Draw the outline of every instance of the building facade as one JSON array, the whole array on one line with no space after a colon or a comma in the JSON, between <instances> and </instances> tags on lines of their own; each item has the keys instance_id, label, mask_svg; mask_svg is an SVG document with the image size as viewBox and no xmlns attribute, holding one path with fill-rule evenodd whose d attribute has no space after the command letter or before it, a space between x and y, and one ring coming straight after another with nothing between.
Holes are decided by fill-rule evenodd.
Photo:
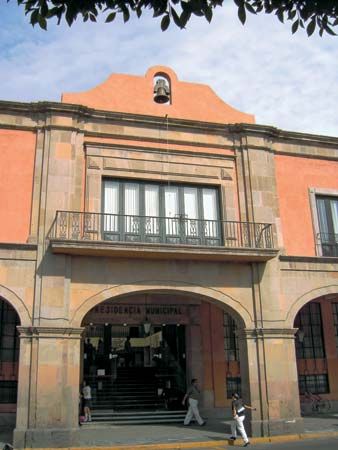
<instances>
[{"instance_id":1,"label":"building facade","mask_svg":"<svg viewBox=\"0 0 338 450\"><path fill-rule=\"evenodd\" d=\"M86 92L64 94L60 103L47 102L27 103L0 101L0 421L15 420L14 444L18 448L48 445L54 440L62 446L71 445L78 429L80 381L90 379L100 405L100 390L117 390L106 408L133 410L135 403L119 404L117 382L133 373L151 378L158 397L144 400L145 408L175 409L174 398L180 396L190 378L198 378L202 389L201 413L216 420L229 411L231 392L238 391L257 408L250 420L252 436L302 431L302 413L314 407L338 408L338 242L338 138L283 131L272 127L255 124L254 116L240 112L223 102L208 86L180 81L170 68L159 66L150 68L145 76L112 75L102 84Z\"/></svg>"}]
</instances>

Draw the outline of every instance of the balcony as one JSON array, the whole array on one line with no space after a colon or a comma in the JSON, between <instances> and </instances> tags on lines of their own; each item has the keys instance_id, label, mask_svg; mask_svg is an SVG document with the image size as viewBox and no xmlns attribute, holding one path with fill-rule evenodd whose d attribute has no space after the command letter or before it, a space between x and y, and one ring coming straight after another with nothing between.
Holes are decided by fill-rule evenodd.
<instances>
[{"instance_id":1,"label":"balcony","mask_svg":"<svg viewBox=\"0 0 338 450\"><path fill-rule=\"evenodd\" d=\"M205 260L266 261L276 256L277 252L273 245L272 224L214 220L205 220L191 219L183 216L171 217L158 217L127 215L104 214L87 212L57 211L55 219L48 237L52 251L58 253L81 255L109 256L160 259L182 259Z\"/></svg>"},{"instance_id":2,"label":"balcony","mask_svg":"<svg viewBox=\"0 0 338 450\"><path fill-rule=\"evenodd\" d=\"M327 257L338 257L338 234L334 233L318 233L317 236L317 246L318 250L319 250L317 254Z\"/></svg>"}]
</instances>

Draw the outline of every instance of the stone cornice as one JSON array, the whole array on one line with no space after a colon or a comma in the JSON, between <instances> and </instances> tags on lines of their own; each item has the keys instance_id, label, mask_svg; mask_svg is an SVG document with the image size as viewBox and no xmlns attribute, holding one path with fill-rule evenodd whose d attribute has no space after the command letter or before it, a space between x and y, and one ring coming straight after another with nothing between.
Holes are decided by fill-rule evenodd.
<instances>
[{"instance_id":1,"label":"stone cornice","mask_svg":"<svg viewBox=\"0 0 338 450\"><path fill-rule=\"evenodd\" d=\"M158 147L147 147L141 146L137 147L134 145L126 145L110 143L106 143L98 141L85 141L84 144L89 156L99 156L95 154L91 155L89 152L89 148L99 148L111 150L111 149L127 151L144 152L165 154L171 156L171 155L188 156L196 156L200 157L203 156L211 159L228 160L233 161L238 156L234 155L205 152L201 151L196 152L195 148L180 150L171 148L169 149ZM177 141L169 140L168 144L184 146L189 146L213 149L220 148L224 150L232 150L233 147L211 144L198 143L182 141ZM145 142L160 142L157 140L150 140L149 138L139 139L133 137L123 138L126 139ZM115 136L116 139L123 139L119 136Z\"/></svg>"},{"instance_id":2,"label":"stone cornice","mask_svg":"<svg viewBox=\"0 0 338 450\"><path fill-rule=\"evenodd\" d=\"M32 251L37 250L37 246L36 244L24 243L8 243L0 242L0 251L1 249L10 250L23 250Z\"/></svg>"},{"instance_id":3,"label":"stone cornice","mask_svg":"<svg viewBox=\"0 0 338 450\"><path fill-rule=\"evenodd\" d=\"M21 339L22 338L41 338L72 339L80 339L84 330L82 327L78 328L70 327L55 327L37 326L23 327L19 326L17 328Z\"/></svg>"},{"instance_id":4,"label":"stone cornice","mask_svg":"<svg viewBox=\"0 0 338 450\"><path fill-rule=\"evenodd\" d=\"M145 115L99 110L80 105L70 104L58 102L35 102L29 103L5 101L0 101L0 112L7 113L35 115L48 114L74 115L83 120L109 120L126 124L131 123L135 126L151 125L165 129L169 125L175 128L191 129L193 132L224 133L226 132L238 137L242 135L252 135L259 136L266 139L286 140L308 146L320 144L326 147L338 148L338 137L334 137L282 130L276 127L256 124L226 124L196 121L183 119L169 118L165 121L165 117Z\"/></svg>"},{"instance_id":5,"label":"stone cornice","mask_svg":"<svg viewBox=\"0 0 338 450\"><path fill-rule=\"evenodd\" d=\"M308 257L310 256L296 256L280 255L279 258L280 261L285 262L297 263L297 262L302 263L306 263L325 264L338 264L338 257L332 257L314 256Z\"/></svg>"},{"instance_id":6,"label":"stone cornice","mask_svg":"<svg viewBox=\"0 0 338 450\"><path fill-rule=\"evenodd\" d=\"M237 335L239 339L243 339L247 340L252 339L295 339L295 335L299 328L256 328L254 329L241 329L237 331Z\"/></svg>"},{"instance_id":7,"label":"stone cornice","mask_svg":"<svg viewBox=\"0 0 338 450\"><path fill-rule=\"evenodd\" d=\"M248 135L260 136L266 139L267 138L278 140L294 141L293 144L298 143L302 145L315 145L319 144L338 149L338 137L319 135L309 133L305 133L283 130L276 127L257 124L235 124L233 125L228 125L229 130L233 133Z\"/></svg>"}]
</instances>

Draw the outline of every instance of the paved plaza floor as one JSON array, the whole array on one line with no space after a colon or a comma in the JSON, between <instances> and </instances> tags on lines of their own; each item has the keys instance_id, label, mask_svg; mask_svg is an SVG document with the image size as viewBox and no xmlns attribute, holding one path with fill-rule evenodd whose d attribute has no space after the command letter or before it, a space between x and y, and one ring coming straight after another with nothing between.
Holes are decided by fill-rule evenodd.
<instances>
[{"instance_id":1,"label":"paved plaza floor","mask_svg":"<svg viewBox=\"0 0 338 450\"><path fill-rule=\"evenodd\" d=\"M200 428L197 424L186 427L181 424L159 425L110 425L93 424L85 425L79 428L74 443L74 447L106 447L120 445L129 445L129 446L145 444L169 444L194 442L223 441L230 437L230 420L222 421L209 421L206 426ZM338 433L338 413L334 414L330 414L304 417L304 434L319 433L328 436ZM12 442L12 429L0 429L0 443L8 442Z\"/></svg>"}]
</instances>

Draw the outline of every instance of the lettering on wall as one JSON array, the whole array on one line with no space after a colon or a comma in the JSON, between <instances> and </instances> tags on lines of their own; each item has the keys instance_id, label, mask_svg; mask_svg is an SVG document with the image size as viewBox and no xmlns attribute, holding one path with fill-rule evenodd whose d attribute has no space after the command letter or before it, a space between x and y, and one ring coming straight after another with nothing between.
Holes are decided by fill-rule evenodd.
<instances>
[{"instance_id":1,"label":"lettering on wall","mask_svg":"<svg viewBox=\"0 0 338 450\"><path fill-rule=\"evenodd\" d=\"M95 307L89 312L84 320L85 324L92 323L103 323L120 324L125 322L129 324L138 323L142 323L147 317L151 322L160 324L163 323L175 323L188 324L197 317L198 317L199 305L163 304L152 304L148 305L132 304L117 304L112 302L108 303L106 302Z\"/></svg>"}]
</instances>

